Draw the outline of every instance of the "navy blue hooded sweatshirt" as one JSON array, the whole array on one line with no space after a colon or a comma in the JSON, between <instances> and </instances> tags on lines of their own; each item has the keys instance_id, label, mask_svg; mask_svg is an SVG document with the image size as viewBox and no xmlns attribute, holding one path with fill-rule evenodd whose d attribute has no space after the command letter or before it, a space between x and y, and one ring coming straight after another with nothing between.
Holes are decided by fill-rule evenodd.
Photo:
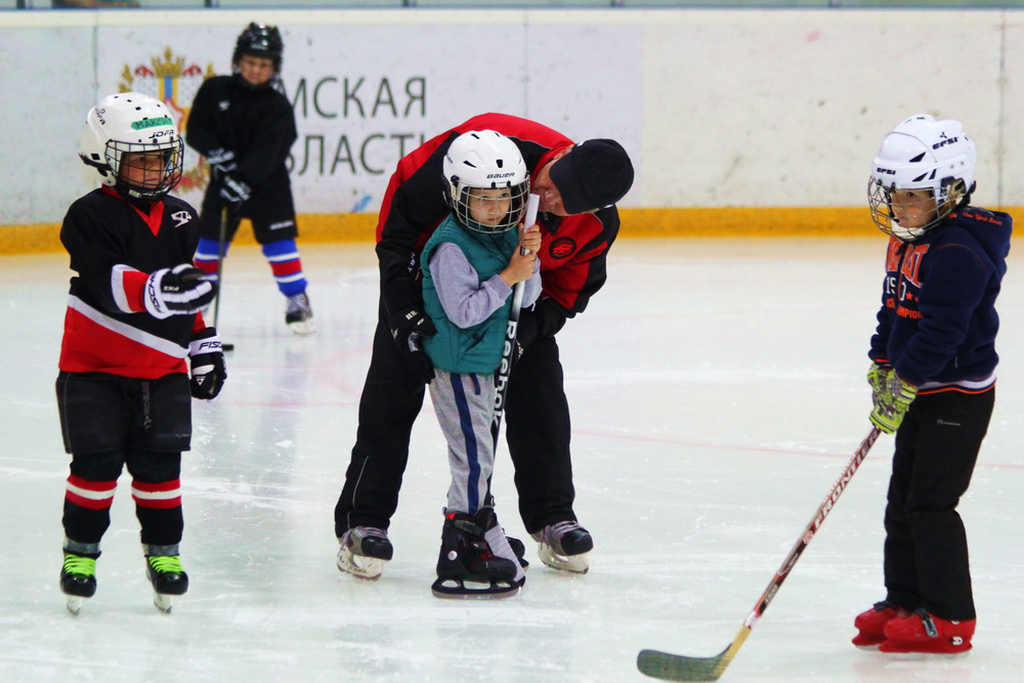
<instances>
[{"instance_id":1,"label":"navy blue hooded sweatshirt","mask_svg":"<svg viewBox=\"0 0 1024 683\"><path fill-rule=\"evenodd\" d=\"M986 390L994 381L994 371L999 359L994 344L999 322L994 306L1006 268L1013 219L1007 214L974 207L967 207L952 214L939 226L911 243L891 238L888 248L885 279L876 332L871 340L870 358L877 363L891 365L903 380L920 388L920 393L954 389L965 391Z\"/></svg>"}]
</instances>

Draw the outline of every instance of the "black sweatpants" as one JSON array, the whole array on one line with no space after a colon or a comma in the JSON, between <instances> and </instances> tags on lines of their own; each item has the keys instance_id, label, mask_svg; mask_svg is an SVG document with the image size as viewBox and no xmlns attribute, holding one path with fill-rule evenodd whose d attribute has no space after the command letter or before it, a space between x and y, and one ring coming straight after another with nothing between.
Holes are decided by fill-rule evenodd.
<instances>
[{"instance_id":1,"label":"black sweatpants","mask_svg":"<svg viewBox=\"0 0 1024 683\"><path fill-rule=\"evenodd\" d=\"M399 351L383 318L376 329L370 366L360 400L358 429L344 485L335 510L335 528L338 538L351 527L366 525L387 529L397 507L399 491L407 464L411 431L424 400L425 386ZM552 523L576 519L572 509L574 498L570 450L570 420L557 344L554 335L534 340L513 368L510 376L505 414L508 444L514 466L520 513L527 531L533 533Z\"/></svg>"},{"instance_id":2,"label":"black sweatpants","mask_svg":"<svg viewBox=\"0 0 1024 683\"><path fill-rule=\"evenodd\" d=\"M884 570L887 599L908 610L923 608L940 619L967 620L975 618L966 533L956 507L969 486L981 444L986 434L994 404L995 387L980 394L967 394L957 391L948 391L916 397L897 433L885 518Z\"/></svg>"}]
</instances>

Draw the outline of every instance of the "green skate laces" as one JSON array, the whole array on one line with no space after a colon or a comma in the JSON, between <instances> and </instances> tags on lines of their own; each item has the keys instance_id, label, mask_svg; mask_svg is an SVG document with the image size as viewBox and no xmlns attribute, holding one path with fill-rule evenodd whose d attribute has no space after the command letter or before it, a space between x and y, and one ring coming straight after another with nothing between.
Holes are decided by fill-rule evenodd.
<instances>
[{"instance_id":1,"label":"green skate laces","mask_svg":"<svg viewBox=\"0 0 1024 683\"><path fill-rule=\"evenodd\" d=\"M161 573L185 573L180 562L179 556L148 556L147 559L154 571Z\"/></svg>"},{"instance_id":2,"label":"green skate laces","mask_svg":"<svg viewBox=\"0 0 1024 683\"><path fill-rule=\"evenodd\" d=\"M73 574L91 577L95 576L96 559L80 556L74 554L66 553L64 559L64 571L69 574Z\"/></svg>"}]
</instances>

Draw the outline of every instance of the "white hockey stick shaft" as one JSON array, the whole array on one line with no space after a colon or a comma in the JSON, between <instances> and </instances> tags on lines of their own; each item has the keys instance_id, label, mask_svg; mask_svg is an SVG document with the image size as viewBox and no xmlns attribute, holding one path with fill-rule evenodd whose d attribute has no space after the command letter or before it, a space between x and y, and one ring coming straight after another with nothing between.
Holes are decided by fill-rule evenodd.
<instances>
[{"instance_id":1,"label":"white hockey stick shaft","mask_svg":"<svg viewBox=\"0 0 1024 683\"><path fill-rule=\"evenodd\" d=\"M517 330L521 309L525 282L519 282L514 286L512 306L506 330L506 336L496 381L497 391L495 397L494 413L492 419L491 431L495 446L497 446L501 422L503 417L508 381L516 339ZM539 195L530 194L527 200L527 206L524 221L524 229L535 225L539 206Z\"/></svg>"}]
</instances>

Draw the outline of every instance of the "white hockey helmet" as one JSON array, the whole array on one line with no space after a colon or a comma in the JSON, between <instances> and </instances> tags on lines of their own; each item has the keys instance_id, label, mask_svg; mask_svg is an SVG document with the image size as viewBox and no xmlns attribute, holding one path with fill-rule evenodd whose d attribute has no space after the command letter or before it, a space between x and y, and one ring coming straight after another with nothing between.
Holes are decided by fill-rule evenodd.
<instances>
[{"instance_id":1,"label":"white hockey helmet","mask_svg":"<svg viewBox=\"0 0 1024 683\"><path fill-rule=\"evenodd\" d=\"M115 188L122 194L133 198L154 201L164 196L180 181L182 174L184 147L171 113L163 103L150 96L135 92L127 92L108 96L89 111L79 142L79 156L85 164L95 170L103 184ZM127 173L122 173L122 162L126 153L139 154L160 154L163 162L163 173L159 182L140 184L128 182Z\"/></svg>"},{"instance_id":2,"label":"white hockey helmet","mask_svg":"<svg viewBox=\"0 0 1024 683\"><path fill-rule=\"evenodd\" d=\"M517 226L524 214L530 186L530 178L520 150L510 139L492 130L466 132L453 140L443 160L444 187L445 199L460 224L472 230L484 233L502 233ZM510 196L510 209L503 219L495 225L485 225L473 219L469 211L469 200L472 189L497 189L508 188Z\"/></svg>"},{"instance_id":3,"label":"white hockey helmet","mask_svg":"<svg viewBox=\"0 0 1024 683\"><path fill-rule=\"evenodd\" d=\"M905 241L918 239L937 225L960 206L967 203L975 185L974 176L977 154L974 142L964 133L960 122L953 120L936 121L931 115L916 115L905 120L886 136L873 160L868 190L869 204L874 222L884 232ZM927 194L926 201L934 200L935 215L922 226L902 226L893 213L892 190L922 190Z\"/></svg>"}]
</instances>

